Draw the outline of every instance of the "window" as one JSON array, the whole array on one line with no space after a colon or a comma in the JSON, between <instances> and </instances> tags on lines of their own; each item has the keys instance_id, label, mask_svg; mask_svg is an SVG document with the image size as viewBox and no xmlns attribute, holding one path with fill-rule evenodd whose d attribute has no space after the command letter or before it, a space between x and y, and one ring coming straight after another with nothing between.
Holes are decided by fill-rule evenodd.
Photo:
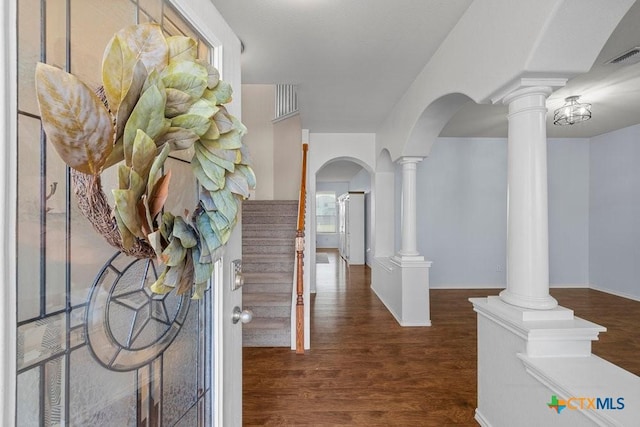
<instances>
[{"instance_id":1,"label":"window","mask_svg":"<svg viewBox=\"0 0 640 427\"><path fill-rule=\"evenodd\" d=\"M332 191L320 191L316 193L316 233L337 233L336 224L336 194Z\"/></svg>"}]
</instances>

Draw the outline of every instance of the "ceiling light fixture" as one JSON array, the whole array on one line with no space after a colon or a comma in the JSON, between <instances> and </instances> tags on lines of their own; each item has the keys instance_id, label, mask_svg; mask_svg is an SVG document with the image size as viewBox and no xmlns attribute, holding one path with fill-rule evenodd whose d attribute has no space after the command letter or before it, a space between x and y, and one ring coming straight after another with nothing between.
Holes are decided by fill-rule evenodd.
<instances>
[{"instance_id":1,"label":"ceiling light fixture","mask_svg":"<svg viewBox=\"0 0 640 427\"><path fill-rule=\"evenodd\" d=\"M588 120L591 118L591 104L583 103L578 103L579 96L571 96L566 98L565 99L565 104L554 112L554 125L572 125L576 123Z\"/></svg>"}]
</instances>

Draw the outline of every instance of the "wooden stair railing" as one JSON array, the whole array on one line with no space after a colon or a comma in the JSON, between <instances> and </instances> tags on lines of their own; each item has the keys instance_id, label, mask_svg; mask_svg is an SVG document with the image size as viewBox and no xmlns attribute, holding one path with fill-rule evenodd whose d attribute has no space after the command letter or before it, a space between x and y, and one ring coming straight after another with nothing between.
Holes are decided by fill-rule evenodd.
<instances>
[{"instance_id":1,"label":"wooden stair railing","mask_svg":"<svg viewBox=\"0 0 640 427\"><path fill-rule=\"evenodd\" d=\"M303 294L304 290L303 281L304 245L305 213L306 215L306 190L307 160L308 144L302 144L302 167L297 224L296 241L295 245L296 251L297 274L296 281L296 292L297 296L296 303L296 354L304 354L304 301Z\"/></svg>"}]
</instances>

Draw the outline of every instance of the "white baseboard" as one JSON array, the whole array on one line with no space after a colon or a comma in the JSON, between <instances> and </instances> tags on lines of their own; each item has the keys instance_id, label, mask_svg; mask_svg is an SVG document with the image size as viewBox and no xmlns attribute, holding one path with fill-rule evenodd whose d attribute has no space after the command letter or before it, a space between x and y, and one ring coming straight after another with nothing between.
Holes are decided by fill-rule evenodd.
<instances>
[{"instance_id":1,"label":"white baseboard","mask_svg":"<svg viewBox=\"0 0 640 427\"><path fill-rule=\"evenodd\" d=\"M491 423L484 417L478 408L477 408L475 412L475 420L483 427L492 427Z\"/></svg>"},{"instance_id":2,"label":"white baseboard","mask_svg":"<svg viewBox=\"0 0 640 427\"><path fill-rule=\"evenodd\" d=\"M505 289L507 285L503 284L438 284L436 285L430 284L430 289ZM593 286L587 283L569 283L567 284L550 284L550 288L591 288L596 289Z\"/></svg>"},{"instance_id":3,"label":"white baseboard","mask_svg":"<svg viewBox=\"0 0 640 427\"><path fill-rule=\"evenodd\" d=\"M401 320L391 307L387 304L385 300L381 297L373 286L369 286L373 291L377 297L385 306L395 319L401 326L403 326Z\"/></svg>"},{"instance_id":4,"label":"white baseboard","mask_svg":"<svg viewBox=\"0 0 640 427\"><path fill-rule=\"evenodd\" d=\"M610 289L598 286L598 285L591 284L589 287L594 290L600 291L606 293L627 299L628 299L640 302L640 297L636 295L633 295L626 293Z\"/></svg>"},{"instance_id":5,"label":"white baseboard","mask_svg":"<svg viewBox=\"0 0 640 427\"><path fill-rule=\"evenodd\" d=\"M507 286L504 284L439 284L435 285L430 283L430 289L503 289Z\"/></svg>"}]
</instances>

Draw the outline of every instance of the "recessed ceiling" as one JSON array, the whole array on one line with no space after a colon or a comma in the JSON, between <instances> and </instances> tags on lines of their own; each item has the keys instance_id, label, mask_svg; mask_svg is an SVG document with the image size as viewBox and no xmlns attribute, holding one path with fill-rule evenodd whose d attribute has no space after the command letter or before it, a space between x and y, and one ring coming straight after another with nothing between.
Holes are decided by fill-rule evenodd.
<instances>
[{"instance_id":1,"label":"recessed ceiling","mask_svg":"<svg viewBox=\"0 0 640 427\"><path fill-rule=\"evenodd\" d=\"M314 132L374 132L431 57L470 4L472 0L350 0L346 1L332 0L211 0L244 44L245 50L242 56L242 83L253 84L289 83L298 85L302 126ZM640 3L636 1L607 43L589 73L576 77L549 97L547 105L549 109L547 133L549 137L589 137L640 123L640 64L630 65L605 64L611 59L640 43ZM471 103L462 108L443 129L441 136L472 137L505 137L507 132L506 107L499 105L478 105ZM571 126L554 126L552 122L553 110L561 106L566 96L581 95L581 101L592 104L592 120Z\"/></svg>"},{"instance_id":2,"label":"recessed ceiling","mask_svg":"<svg viewBox=\"0 0 640 427\"><path fill-rule=\"evenodd\" d=\"M304 1L282 0L211 0L246 47L242 57L242 80L248 84L266 84L289 83L298 85L300 109L303 127L315 132L374 132L428 61L470 4L472 0L310 0Z\"/></svg>"}]
</instances>

